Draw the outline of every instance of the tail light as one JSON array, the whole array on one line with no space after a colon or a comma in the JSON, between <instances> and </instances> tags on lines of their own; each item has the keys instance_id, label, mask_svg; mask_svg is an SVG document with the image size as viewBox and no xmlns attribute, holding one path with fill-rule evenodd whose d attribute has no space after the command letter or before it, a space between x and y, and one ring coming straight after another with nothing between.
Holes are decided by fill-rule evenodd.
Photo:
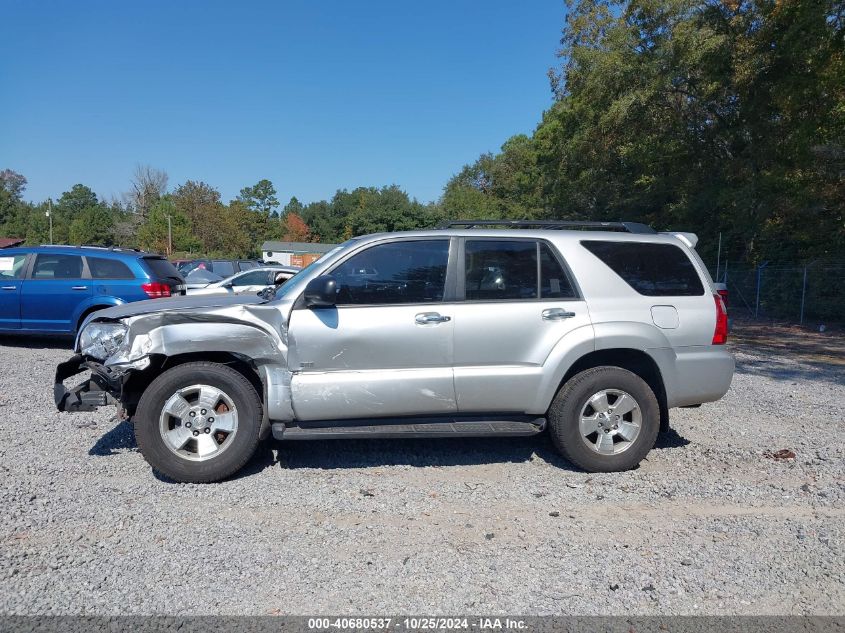
<instances>
[{"instance_id":1,"label":"tail light","mask_svg":"<svg viewBox=\"0 0 845 633\"><path fill-rule=\"evenodd\" d=\"M151 298L162 298L171 296L171 288L166 284L158 282L142 283L141 289Z\"/></svg>"},{"instance_id":2,"label":"tail light","mask_svg":"<svg viewBox=\"0 0 845 633\"><path fill-rule=\"evenodd\" d=\"M729 303L728 297L729 293L727 289L718 289L717 292L721 297L726 307L730 304Z\"/></svg>"},{"instance_id":3,"label":"tail light","mask_svg":"<svg viewBox=\"0 0 845 633\"><path fill-rule=\"evenodd\" d=\"M720 345L726 343L728 335L728 322L727 309L721 294L715 294L713 295L715 303L717 316L715 329L712 341L712 345Z\"/></svg>"}]
</instances>

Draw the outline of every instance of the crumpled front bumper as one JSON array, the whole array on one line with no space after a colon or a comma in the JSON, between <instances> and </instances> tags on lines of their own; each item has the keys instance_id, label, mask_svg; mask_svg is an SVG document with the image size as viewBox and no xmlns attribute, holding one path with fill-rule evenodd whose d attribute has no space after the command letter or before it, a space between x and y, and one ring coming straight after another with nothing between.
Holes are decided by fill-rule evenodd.
<instances>
[{"instance_id":1,"label":"crumpled front bumper","mask_svg":"<svg viewBox=\"0 0 845 633\"><path fill-rule=\"evenodd\" d=\"M94 411L98 407L117 403L120 397L122 386L122 377L113 373L109 368L99 363L91 361L86 361L82 355L77 354L65 362L58 364L56 371L54 389L54 400L59 411L78 412ZM67 389L63 384L66 379L90 369L91 377L71 389Z\"/></svg>"}]
</instances>

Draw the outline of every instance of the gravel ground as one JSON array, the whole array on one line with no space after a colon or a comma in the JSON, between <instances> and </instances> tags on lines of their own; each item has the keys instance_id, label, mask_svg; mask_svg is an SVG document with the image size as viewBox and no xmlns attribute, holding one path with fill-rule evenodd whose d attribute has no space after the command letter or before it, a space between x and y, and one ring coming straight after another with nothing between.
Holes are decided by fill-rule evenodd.
<instances>
[{"instance_id":1,"label":"gravel ground","mask_svg":"<svg viewBox=\"0 0 845 633\"><path fill-rule=\"evenodd\" d=\"M92 414L60 414L53 409L51 384L55 365L70 355L62 342L1 339L2 377L0 384L0 613L43 614L519 613L532 614L845 614L845 407L845 371L842 365L814 363L738 349L738 369L731 392L719 403L672 412L672 427L636 472L592 475L575 470L555 454L547 437L497 440L387 440L266 444L240 477L217 485L182 485L155 478L137 450L129 423L115 421L111 408ZM788 448L797 458L778 461L764 453Z\"/></svg>"}]
</instances>

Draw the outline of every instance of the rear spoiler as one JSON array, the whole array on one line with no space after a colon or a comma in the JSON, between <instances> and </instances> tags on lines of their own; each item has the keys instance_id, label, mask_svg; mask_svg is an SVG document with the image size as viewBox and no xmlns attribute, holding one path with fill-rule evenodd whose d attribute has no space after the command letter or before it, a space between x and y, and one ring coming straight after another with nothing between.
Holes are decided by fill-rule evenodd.
<instances>
[{"instance_id":1,"label":"rear spoiler","mask_svg":"<svg viewBox=\"0 0 845 633\"><path fill-rule=\"evenodd\" d=\"M698 242L698 237L695 233L685 232L661 232L660 235L668 235L677 238L691 248L695 248Z\"/></svg>"}]
</instances>

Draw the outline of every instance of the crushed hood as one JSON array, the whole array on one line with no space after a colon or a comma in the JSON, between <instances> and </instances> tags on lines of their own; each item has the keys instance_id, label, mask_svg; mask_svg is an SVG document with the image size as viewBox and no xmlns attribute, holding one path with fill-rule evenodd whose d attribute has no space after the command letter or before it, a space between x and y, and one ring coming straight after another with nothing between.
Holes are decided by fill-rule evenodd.
<instances>
[{"instance_id":1,"label":"crushed hood","mask_svg":"<svg viewBox=\"0 0 845 633\"><path fill-rule=\"evenodd\" d=\"M207 309L237 305L254 305L262 302L261 298L256 295L233 295L223 294L219 295L194 295L148 300L130 303L93 312L92 319L118 319L160 312L176 312Z\"/></svg>"}]
</instances>

